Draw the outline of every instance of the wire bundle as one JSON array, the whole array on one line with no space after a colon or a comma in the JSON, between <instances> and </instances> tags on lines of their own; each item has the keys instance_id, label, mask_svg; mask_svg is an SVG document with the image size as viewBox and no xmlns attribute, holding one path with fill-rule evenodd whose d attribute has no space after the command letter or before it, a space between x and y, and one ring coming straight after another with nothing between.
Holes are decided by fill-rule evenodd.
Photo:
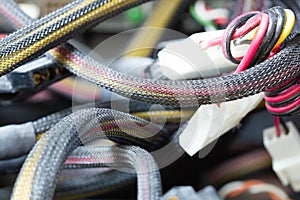
<instances>
[{"instance_id":1,"label":"wire bundle","mask_svg":"<svg viewBox=\"0 0 300 200\"><path fill-rule=\"evenodd\" d=\"M108 147L86 147L78 147L68 158L64 164L65 168L70 168L95 167L106 167L115 168L123 170L127 172L132 172L136 171L137 175L138 183L139 190L144 192L139 194L138 199L160 199L161 195L162 195L160 177L156 163L152 156L146 151L140 148L132 146L126 146L120 147L116 146Z\"/></svg>"},{"instance_id":2,"label":"wire bundle","mask_svg":"<svg viewBox=\"0 0 300 200\"><path fill-rule=\"evenodd\" d=\"M299 113L300 111L300 81L299 77L297 78L287 82L280 87L275 88L271 90L267 90L265 93L265 101L266 101L265 105L271 114L279 116L290 115L294 115Z\"/></svg>"},{"instance_id":3,"label":"wire bundle","mask_svg":"<svg viewBox=\"0 0 300 200\"><path fill-rule=\"evenodd\" d=\"M285 8L288 8L294 11L296 15L297 21L300 19L300 5L298 0L271 0L272 3L276 5L281 6ZM298 33L300 29L300 26L298 22L297 24L296 22L294 30L295 29Z\"/></svg>"},{"instance_id":4,"label":"wire bundle","mask_svg":"<svg viewBox=\"0 0 300 200\"><path fill-rule=\"evenodd\" d=\"M189 107L198 106L202 104L208 104L234 100L256 94L275 87L297 76L300 72L299 45L299 37L297 34L277 56L265 62L241 73L227 76L200 80L182 81L158 81L138 78L114 71L106 67L69 45L61 46L54 49L48 52L65 67L75 74L81 77L99 85L113 92L132 99L150 103L155 103L163 105L170 105L178 107ZM17 41L22 31L18 31L19 35L9 36ZM13 10L6 10L6 12L20 12L14 8ZM26 21L24 15L20 20ZM14 15L17 17L21 15Z\"/></svg>"},{"instance_id":5,"label":"wire bundle","mask_svg":"<svg viewBox=\"0 0 300 200\"><path fill-rule=\"evenodd\" d=\"M255 11L246 13L234 19L227 27L222 38L217 38L213 40L205 42L201 44L205 49L215 45L221 45L224 56L233 63L238 64L238 66L235 72L239 73L273 56L280 51L283 43L290 34L295 24L295 14L290 10L279 7L275 7L262 12L257 12ZM300 92L299 81L299 76L285 82L278 86L265 91L266 108L274 115L289 115L299 113L300 101L299 96ZM249 38L252 40L247 53L242 57L238 58L234 58L230 48L232 41L251 33L251 31L254 31L254 36Z\"/></svg>"},{"instance_id":6,"label":"wire bundle","mask_svg":"<svg viewBox=\"0 0 300 200\"><path fill-rule=\"evenodd\" d=\"M263 61L277 51L291 30L289 22L293 22L293 16L291 12L278 7L264 12L256 12L248 13L236 19L229 25L220 41L222 45L224 54L228 59L241 64L236 72L240 72L249 67L254 67L241 73L228 76L202 80L182 81L155 81L147 79L141 79L111 70L83 54L68 44L57 47L49 52L58 62L75 74L121 95L145 102L177 106L191 106L232 100L252 95L287 83L294 79L298 81L298 77L300 70L299 48L300 44L298 35L294 37L280 54L262 64L253 66ZM13 199L50 199L53 195L58 175L68 155L81 144L99 138L107 138L120 143L139 145L145 148L157 146L164 142L167 137L159 127L131 115L105 109L86 109L62 119L71 110L39 120L34 123L37 132L42 132L53 127L38 143L30 154L20 174L13 193ZM146 1L136 0L125 1L121 0L78 0L12 34L0 42L0 74L4 74L17 67L21 64L39 55L105 19L123 10ZM66 162L65 167L79 167L102 166L109 159L122 162L131 167L136 167L138 172L146 167L150 168L149 173L143 174L139 181L139 185L144 193L140 193L140 199L159 199L161 192L159 184L159 175L153 172L157 170L152 157L142 150L124 147L122 150L97 148L84 149L79 147ZM230 51L230 43L232 39L240 37L258 28L248 52L243 58L234 58ZM31 18L26 18L22 13L16 16L6 13L8 18L19 28L31 22ZM24 17L22 23L16 19ZM292 91L283 91L288 94ZM137 113L141 116L146 113ZM141 153L140 157L135 153ZM5 10L0 12L10 12ZM52 127L59 121L57 125Z\"/></svg>"},{"instance_id":7,"label":"wire bundle","mask_svg":"<svg viewBox=\"0 0 300 200\"><path fill-rule=\"evenodd\" d=\"M268 10L261 12L254 11L243 14L234 19L227 27L224 32L223 36L209 41L205 41L200 44L204 49L217 45L222 45L222 51L225 57L232 62L239 65L237 69L236 68L236 73L242 72L248 68L262 62L279 51L280 46L289 35L291 32L295 23L295 17L294 13L290 10L279 7L275 7ZM232 40L235 40L244 37L252 31L256 31L253 33L255 34L253 40L251 37L251 44L246 54L242 57L238 58L234 58L232 54L230 49Z\"/></svg>"},{"instance_id":8,"label":"wire bundle","mask_svg":"<svg viewBox=\"0 0 300 200\"><path fill-rule=\"evenodd\" d=\"M138 5L147 1L148 0L77 0L56 11L13 33L1 40L0 55L0 75L3 75L32 59L46 52L50 48L52 48L64 42L78 34L91 28L101 22L134 6Z\"/></svg>"},{"instance_id":9,"label":"wire bundle","mask_svg":"<svg viewBox=\"0 0 300 200\"><path fill-rule=\"evenodd\" d=\"M78 146L97 139L107 139L119 141L126 144L135 144L139 145L142 143L148 147L165 140L157 138L157 140L150 139L155 134L161 135L162 132L160 128L148 122L124 113L106 109L94 109L87 109L76 112L66 117L48 131L35 146L28 156L19 175L13 191L12 199L52 199L54 193L55 187L59 173L62 169L64 162L67 158ZM159 194L159 190L158 193L150 193L145 195L153 195L156 199ZM148 172L153 172L154 168L150 168ZM156 163L151 161L152 167ZM141 190L146 192L149 190ZM146 159L150 162L149 158Z\"/></svg>"}]
</instances>

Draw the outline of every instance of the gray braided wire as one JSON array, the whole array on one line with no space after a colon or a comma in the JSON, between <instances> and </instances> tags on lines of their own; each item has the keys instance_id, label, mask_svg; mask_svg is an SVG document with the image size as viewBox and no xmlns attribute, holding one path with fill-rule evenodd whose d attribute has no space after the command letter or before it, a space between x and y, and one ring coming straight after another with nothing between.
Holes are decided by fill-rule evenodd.
<instances>
[{"instance_id":1,"label":"gray braided wire","mask_svg":"<svg viewBox=\"0 0 300 200\"><path fill-rule=\"evenodd\" d=\"M130 146L119 147L115 146L109 147L84 147L79 147L68 157L72 159L76 158L80 158L96 160L95 162L90 162L87 164L80 164L82 163L66 165L66 167L74 168L89 167L107 167L119 169L128 171L130 173L134 173L136 170L138 182L138 199L158 199L162 196L161 186L160 175L155 161L151 155L146 151L138 147Z\"/></svg>"},{"instance_id":2,"label":"gray braided wire","mask_svg":"<svg viewBox=\"0 0 300 200\"><path fill-rule=\"evenodd\" d=\"M116 111L105 109L92 108L92 109L81 110L66 117L48 131L37 144L31 152L28 157L20 173L19 176L30 176L25 166L33 166L33 163L37 163L36 169L29 169L35 171L33 179L32 191L31 191L33 199L52 199L54 193L55 187L60 170L61 171L64 162L74 149L80 145L95 139L104 138L109 138L116 134L129 144L132 144L146 141L145 145L155 144L155 140L150 138L155 134L160 134L161 132L160 128L151 124L146 121L130 115ZM110 124L103 124L103 126L99 127L103 122L112 121ZM37 161L34 158L38 152L41 150ZM121 131L121 132L114 131L114 127L118 127ZM135 138L139 135L141 135L148 138ZM19 191L14 190L14 191L18 197ZM26 181L30 181L31 179L26 178ZM42 144L46 145L41 149ZM159 142L164 140L163 137ZM30 182L22 184L30 184Z\"/></svg>"}]
</instances>

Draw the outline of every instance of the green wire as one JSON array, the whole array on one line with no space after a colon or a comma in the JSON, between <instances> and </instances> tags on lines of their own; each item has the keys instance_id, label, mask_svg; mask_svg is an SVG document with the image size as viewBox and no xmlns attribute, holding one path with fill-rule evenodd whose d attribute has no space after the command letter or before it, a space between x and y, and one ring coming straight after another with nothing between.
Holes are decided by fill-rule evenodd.
<instances>
[{"instance_id":1,"label":"green wire","mask_svg":"<svg viewBox=\"0 0 300 200\"><path fill-rule=\"evenodd\" d=\"M130 9L126 12L126 16L129 21L135 24L141 24L143 21L145 17L144 13L141 7L139 6L137 7L135 7Z\"/></svg>"},{"instance_id":2,"label":"green wire","mask_svg":"<svg viewBox=\"0 0 300 200\"><path fill-rule=\"evenodd\" d=\"M206 21L200 18L198 14L197 14L195 10L195 6L194 4L190 6L189 9L191 15L198 23L204 27L211 26L213 26L216 30L217 28L216 23L215 25L213 21Z\"/></svg>"}]
</instances>

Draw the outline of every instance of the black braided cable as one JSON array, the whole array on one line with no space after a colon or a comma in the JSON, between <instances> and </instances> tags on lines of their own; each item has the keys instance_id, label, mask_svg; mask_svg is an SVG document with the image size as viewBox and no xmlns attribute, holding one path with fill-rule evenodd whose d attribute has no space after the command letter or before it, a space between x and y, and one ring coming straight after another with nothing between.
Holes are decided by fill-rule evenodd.
<instances>
[{"instance_id":1,"label":"black braided cable","mask_svg":"<svg viewBox=\"0 0 300 200\"><path fill-rule=\"evenodd\" d=\"M296 77L300 73L299 64L299 34L292 37L284 49L272 58L239 74L230 75L225 77L221 77L209 79L190 81L157 81L145 79L140 79L133 77L108 69L104 66L91 58L83 54L69 45L56 50L58 54L56 57L61 63L71 71L79 76L119 94L133 99L150 103L154 103L166 105L171 105L177 107L182 107L198 106L202 104L207 104L234 100L252 95L271 89Z\"/></svg>"}]
</instances>

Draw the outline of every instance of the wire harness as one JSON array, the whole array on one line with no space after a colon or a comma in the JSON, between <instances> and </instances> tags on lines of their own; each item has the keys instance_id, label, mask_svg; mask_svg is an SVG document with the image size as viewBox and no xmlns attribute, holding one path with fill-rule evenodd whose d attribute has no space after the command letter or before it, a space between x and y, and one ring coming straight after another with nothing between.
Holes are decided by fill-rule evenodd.
<instances>
[{"instance_id":1,"label":"wire harness","mask_svg":"<svg viewBox=\"0 0 300 200\"><path fill-rule=\"evenodd\" d=\"M252 95L269 90L297 77L300 71L299 62L300 64L299 53L299 36L296 34L278 54L262 63L240 73L221 77L200 80L180 81L158 81L138 78L117 72L107 68L74 48L70 45L66 45L58 47L50 51L60 63L72 72L77 75L101 86L120 95L128 97L132 99L152 103L182 107L188 107L234 100ZM16 39L22 37L15 33L8 37ZM50 45L45 50L50 49ZM20 30L18 33L21 34Z\"/></svg>"},{"instance_id":2,"label":"wire harness","mask_svg":"<svg viewBox=\"0 0 300 200\"><path fill-rule=\"evenodd\" d=\"M154 126L145 121L121 112L105 109L95 109L82 110L74 113L65 118L47 132L35 146L28 156L17 179L12 196L12 199L29 199L33 198L42 199L52 199L54 193L55 187L60 170L61 171L64 162L71 153L79 146L95 139L111 139L122 143L135 144L146 143L144 144L152 145L163 140L164 139L152 140L154 134L160 135L161 131L160 128ZM110 124L106 122L110 120Z\"/></svg>"},{"instance_id":3,"label":"wire harness","mask_svg":"<svg viewBox=\"0 0 300 200\"><path fill-rule=\"evenodd\" d=\"M285 50L285 43L292 31L295 24L295 15L292 10L275 7L261 12L254 11L246 13L235 18L227 27L222 37L216 38L209 41L204 41L201 45L206 48L217 45L221 45L225 57L233 63L239 64L235 72L239 73L258 64L275 55L281 50ZM299 79L299 74L297 77L289 79L289 80L279 85L266 90L265 91L266 108L274 115L290 115L299 113L299 109L300 101L299 96L300 92ZM247 34L253 34L248 40L250 40L251 44L247 52L243 57L237 58L233 57L230 46L232 41L236 41L237 39L246 40L247 38ZM288 58L292 57L292 53L288 55Z\"/></svg>"}]
</instances>

